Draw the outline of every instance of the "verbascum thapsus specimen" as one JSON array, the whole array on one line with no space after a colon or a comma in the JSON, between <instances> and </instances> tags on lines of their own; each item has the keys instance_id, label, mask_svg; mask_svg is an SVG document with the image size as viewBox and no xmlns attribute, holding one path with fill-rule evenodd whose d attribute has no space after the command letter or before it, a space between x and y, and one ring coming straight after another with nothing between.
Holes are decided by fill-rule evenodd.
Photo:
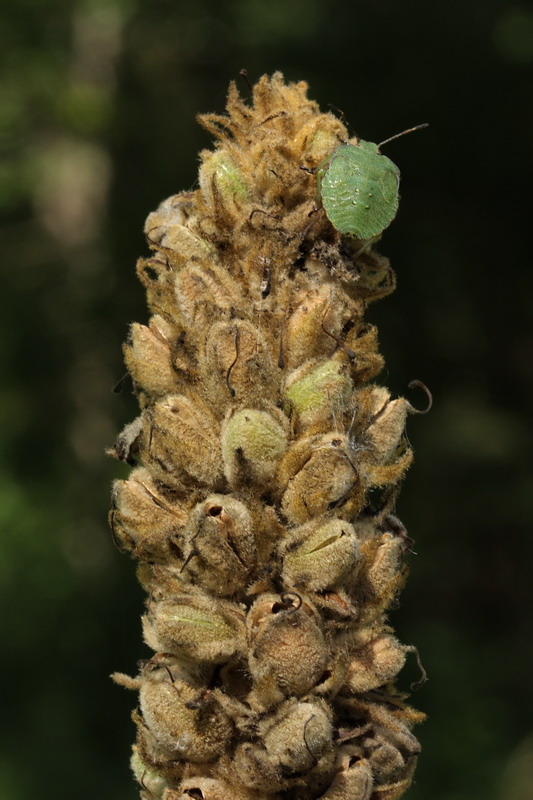
<instances>
[{"instance_id":1,"label":"verbascum thapsus specimen","mask_svg":"<svg viewBox=\"0 0 533 800\"><path fill-rule=\"evenodd\" d=\"M146 800L395 800L409 787L420 747L410 728L424 716L408 706L394 682L412 648L399 643L387 621L387 612L404 584L409 538L393 511L399 486L413 457L404 430L410 404L374 381L382 367L375 328L364 319L367 304L392 292L395 281L389 262L370 245L338 234L317 201L315 167L349 135L340 121L308 99L306 83L286 84L278 73L258 80L249 106L230 85L226 116L209 113L198 118L217 140L214 151L202 151L198 190L172 196L147 218L145 231L151 255L138 261L137 273L146 291L151 315L148 325L133 324L123 352L141 407L141 415L120 434L112 452L134 467L128 479L115 482L110 521L116 543L139 561L138 577L149 595L143 625L145 641L154 652L135 678L115 673L116 681L139 692L132 768Z\"/></svg>"}]
</instances>

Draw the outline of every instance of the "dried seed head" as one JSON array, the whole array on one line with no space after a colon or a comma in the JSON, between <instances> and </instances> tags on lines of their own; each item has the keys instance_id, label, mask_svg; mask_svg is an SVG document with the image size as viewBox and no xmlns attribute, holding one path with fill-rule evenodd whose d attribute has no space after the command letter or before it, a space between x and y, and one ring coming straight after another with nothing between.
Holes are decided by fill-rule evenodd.
<instances>
[{"instance_id":1,"label":"dried seed head","mask_svg":"<svg viewBox=\"0 0 533 800\"><path fill-rule=\"evenodd\" d=\"M214 151L201 153L200 189L168 198L147 220L146 233L151 255L137 262L152 316L148 325L133 325L123 352L143 414L120 434L113 453L136 468L127 481L116 481L110 519L116 543L140 559L138 577L149 596L143 624L145 640L155 653L135 678L115 674L117 682L140 693L143 718L136 711L137 747L133 765L144 800L332 800L395 800L409 784L419 746L409 728L422 717L404 705L392 683L410 650L396 640L385 617L405 577L404 556L411 540L390 513L412 455L403 429L410 404L369 382L382 368L375 327L365 322L367 304L394 289L394 272L372 245L341 236L317 203L316 170L331 176L345 154L353 167L355 146L345 145L348 134L341 122L307 99L305 83L286 85L280 73L258 80L248 105L231 85L225 115L207 114L200 121L218 139ZM343 206L330 184L329 213Z\"/></svg>"}]
</instances>

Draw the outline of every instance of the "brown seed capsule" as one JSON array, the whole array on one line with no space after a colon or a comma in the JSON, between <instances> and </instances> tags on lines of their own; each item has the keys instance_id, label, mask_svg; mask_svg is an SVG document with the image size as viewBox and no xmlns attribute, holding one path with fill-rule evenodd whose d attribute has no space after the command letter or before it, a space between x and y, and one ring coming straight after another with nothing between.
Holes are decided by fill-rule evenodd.
<instances>
[{"instance_id":1,"label":"brown seed capsule","mask_svg":"<svg viewBox=\"0 0 533 800\"><path fill-rule=\"evenodd\" d=\"M402 537L386 531L381 535L379 544L372 562L367 571L366 576L367 583L369 588L375 596L389 602L392 594L398 589L404 574L404 566L403 561L406 549L406 543Z\"/></svg>"},{"instance_id":2,"label":"brown seed capsule","mask_svg":"<svg viewBox=\"0 0 533 800\"><path fill-rule=\"evenodd\" d=\"M118 546L131 552L138 558L149 561L167 561L171 556L170 541L180 537L188 518L188 509L184 503L166 500L153 482L150 473L144 468L136 468L127 481L115 481L113 485L112 501L113 507L109 515L110 526Z\"/></svg>"},{"instance_id":3,"label":"brown seed capsule","mask_svg":"<svg viewBox=\"0 0 533 800\"><path fill-rule=\"evenodd\" d=\"M248 791L243 787L232 784L230 785L223 780L205 777L192 777L182 781L179 791L168 790L166 795L163 796L163 800L268 800L264 795Z\"/></svg>"},{"instance_id":4,"label":"brown seed capsule","mask_svg":"<svg viewBox=\"0 0 533 800\"><path fill-rule=\"evenodd\" d=\"M289 539L285 541L280 549L283 560L283 578L286 585L313 591L320 591L333 588L343 580L349 573L354 574L354 569L359 553L359 547L353 526L342 520L334 519L327 522L312 522L294 529Z\"/></svg>"},{"instance_id":5,"label":"brown seed capsule","mask_svg":"<svg viewBox=\"0 0 533 800\"><path fill-rule=\"evenodd\" d=\"M149 214L145 222L144 231L148 236L159 228L168 228L177 225L182 225L186 224L189 214L192 209L192 198L190 193L182 192L171 196L162 201L159 205L157 209Z\"/></svg>"},{"instance_id":6,"label":"brown seed capsule","mask_svg":"<svg viewBox=\"0 0 533 800\"><path fill-rule=\"evenodd\" d=\"M182 395L170 395L159 401L151 408L149 413L145 412L143 426L145 447L143 453L143 461L161 481L178 488L198 481L215 489L222 481L222 461L219 442L219 426L212 414L197 397L193 400Z\"/></svg>"},{"instance_id":7,"label":"brown seed capsule","mask_svg":"<svg viewBox=\"0 0 533 800\"><path fill-rule=\"evenodd\" d=\"M278 710L273 716L262 721L260 728L269 759L281 772L284 777L289 778L301 772L310 770L332 746L331 710L324 701L318 700L314 702L303 702L289 701Z\"/></svg>"},{"instance_id":8,"label":"brown seed capsule","mask_svg":"<svg viewBox=\"0 0 533 800\"><path fill-rule=\"evenodd\" d=\"M245 742L237 746L231 765L228 769L232 785L242 786L250 790L265 792L271 794L287 787L275 764L271 762L263 745L258 742Z\"/></svg>"},{"instance_id":9,"label":"brown seed capsule","mask_svg":"<svg viewBox=\"0 0 533 800\"><path fill-rule=\"evenodd\" d=\"M255 564L257 555L251 517L245 505L229 495L210 495L192 511L185 532L188 539L188 547L184 572L190 574L195 584L218 595L226 596L234 594L245 587L251 571Z\"/></svg>"},{"instance_id":10,"label":"brown seed capsule","mask_svg":"<svg viewBox=\"0 0 533 800\"><path fill-rule=\"evenodd\" d=\"M132 422L126 425L118 437L113 447L108 453L123 461L131 466L135 466L143 447L143 417L141 415Z\"/></svg>"},{"instance_id":11,"label":"brown seed capsule","mask_svg":"<svg viewBox=\"0 0 533 800\"><path fill-rule=\"evenodd\" d=\"M338 760L341 765L330 786L319 800L369 800L373 795L373 788L374 784L372 770L370 764L367 760L351 756L350 749L346 748L339 753Z\"/></svg>"},{"instance_id":12,"label":"brown seed capsule","mask_svg":"<svg viewBox=\"0 0 533 800\"><path fill-rule=\"evenodd\" d=\"M133 380L150 395L158 396L177 391L178 377L171 363L171 345L173 337L173 332L170 325L160 316L153 316L148 327L135 323L131 324L128 340L123 349L126 366Z\"/></svg>"},{"instance_id":13,"label":"brown seed capsule","mask_svg":"<svg viewBox=\"0 0 533 800\"><path fill-rule=\"evenodd\" d=\"M219 322L211 326L206 343L206 369L211 398L215 404L231 400L236 404L257 405L261 406L267 401L273 402L277 401L278 383L270 349L263 335L257 327L248 322L240 320L233 320L229 322Z\"/></svg>"},{"instance_id":14,"label":"brown seed capsule","mask_svg":"<svg viewBox=\"0 0 533 800\"><path fill-rule=\"evenodd\" d=\"M206 595L197 594L177 596L170 600L163 600L151 605L148 616L143 618L146 639L150 646L157 644L156 650L175 654L182 658L211 663L223 663L243 647L244 633L243 615L235 604L213 600Z\"/></svg>"},{"instance_id":15,"label":"brown seed capsule","mask_svg":"<svg viewBox=\"0 0 533 800\"><path fill-rule=\"evenodd\" d=\"M201 266L192 262L179 271L175 278L175 286L176 298L180 313L184 321L188 326L191 335L200 340L203 344L213 320L231 316L236 310L242 308L243 300L238 287L230 278L225 270L209 261L209 266Z\"/></svg>"},{"instance_id":16,"label":"brown seed capsule","mask_svg":"<svg viewBox=\"0 0 533 800\"><path fill-rule=\"evenodd\" d=\"M405 770L406 762L398 748L388 742L382 740L378 737L366 737L364 741L364 746L369 752L369 759L375 780L378 784L391 783L403 778L403 773Z\"/></svg>"},{"instance_id":17,"label":"brown seed capsule","mask_svg":"<svg viewBox=\"0 0 533 800\"><path fill-rule=\"evenodd\" d=\"M370 420L363 434L370 449L370 455L376 463L387 463L394 454L404 433L406 417L409 404L403 397L395 400L390 400L390 392L385 388L376 386L371 389L368 405Z\"/></svg>"},{"instance_id":18,"label":"brown seed capsule","mask_svg":"<svg viewBox=\"0 0 533 800\"><path fill-rule=\"evenodd\" d=\"M247 623L250 646L249 655L249 667L254 683L254 690L259 702L268 705L276 698L294 695L299 696L308 692L321 677L327 663L328 654L323 635L318 625L317 615L311 606L295 593L289 593L280 596L272 595L260 596L248 614Z\"/></svg>"},{"instance_id":19,"label":"brown seed capsule","mask_svg":"<svg viewBox=\"0 0 533 800\"><path fill-rule=\"evenodd\" d=\"M287 453L280 466L278 480L281 485L287 485L282 500L282 508L288 519L294 523L303 523L315 517L321 516L335 508L347 513L354 514L363 505L364 491L352 455L350 442L346 436L334 433L297 440Z\"/></svg>"},{"instance_id":20,"label":"brown seed capsule","mask_svg":"<svg viewBox=\"0 0 533 800\"><path fill-rule=\"evenodd\" d=\"M180 679L170 680L159 680L148 676L143 682L140 692L140 706L145 723L153 736L162 748L170 755L191 761L200 762L211 761L219 755L232 731L231 723L212 695L207 695L196 687Z\"/></svg>"},{"instance_id":21,"label":"brown seed capsule","mask_svg":"<svg viewBox=\"0 0 533 800\"><path fill-rule=\"evenodd\" d=\"M373 690L393 680L403 667L406 659L407 648L399 643L395 637L389 634L381 634L356 651L351 660L346 677L346 688L353 692L359 693Z\"/></svg>"}]
</instances>

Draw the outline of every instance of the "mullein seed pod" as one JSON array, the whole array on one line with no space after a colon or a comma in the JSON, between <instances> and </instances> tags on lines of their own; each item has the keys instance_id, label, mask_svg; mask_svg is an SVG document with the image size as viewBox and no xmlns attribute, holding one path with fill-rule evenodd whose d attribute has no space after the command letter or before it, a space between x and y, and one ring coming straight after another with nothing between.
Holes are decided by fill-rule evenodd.
<instances>
[{"instance_id":1,"label":"mullein seed pod","mask_svg":"<svg viewBox=\"0 0 533 800\"><path fill-rule=\"evenodd\" d=\"M298 440L288 452L279 470L279 482L287 485L282 498L282 510L289 520L294 523L302 523L323 515L334 508L347 516L355 514L361 507L364 497L364 491L357 468L352 460L351 445L348 437L334 433Z\"/></svg>"},{"instance_id":2,"label":"mullein seed pod","mask_svg":"<svg viewBox=\"0 0 533 800\"><path fill-rule=\"evenodd\" d=\"M125 363L132 378L139 386L150 395L159 396L167 394L176 390L178 377L171 364L171 348L174 332L168 324L161 317L153 316L148 327L135 323L131 325L129 338L123 349Z\"/></svg>"},{"instance_id":3,"label":"mullein seed pod","mask_svg":"<svg viewBox=\"0 0 533 800\"><path fill-rule=\"evenodd\" d=\"M217 201L220 197L226 202L231 201L238 206L248 202L250 195L250 191L245 179L244 175L231 155L220 150L214 152L204 151L201 155L203 162L199 172L199 181L203 196L211 206L216 206Z\"/></svg>"},{"instance_id":4,"label":"mullein seed pod","mask_svg":"<svg viewBox=\"0 0 533 800\"><path fill-rule=\"evenodd\" d=\"M318 365L314 362L307 363L293 373L289 375L285 390L287 400L297 414L298 424L298 429L303 430L320 422L327 422L337 409L344 406L352 391L352 382L348 373L348 364L331 359L326 361L321 361Z\"/></svg>"},{"instance_id":5,"label":"mullein seed pod","mask_svg":"<svg viewBox=\"0 0 533 800\"><path fill-rule=\"evenodd\" d=\"M210 495L192 511L184 532L188 540L187 562L183 569L189 574L196 585L200 585L217 595L229 596L237 594L247 582L257 559L255 540L250 513L243 503L228 495Z\"/></svg>"},{"instance_id":6,"label":"mullein seed pod","mask_svg":"<svg viewBox=\"0 0 533 800\"><path fill-rule=\"evenodd\" d=\"M371 764L366 760L354 757L349 751L341 751L339 756L340 768L326 792L321 796L319 800L371 800L373 791L373 774Z\"/></svg>"},{"instance_id":7,"label":"mullein seed pod","mask_svg":"<svg viewBox=\"0 0 533 800\"><path fill-rule=\"evenodd\" d=\"M249 669L253 679L255 691L260 701L268 705L270 699L269 694L276 689L284 696L300 696L311 690L321 677L327 664L328 653L323 634L317 622L317 615L313 608L298 595L287 594L283 596L264 595L258 598L247 617L249 649Z\"/></svg>"},{"instance_id":8,"label":"mullein seed pod","mask_svg":"<svg viewBox=\"0 0 533 800\"><path fill-rule=\"evenodd\" d=\"M236 404L249 403L259 406L266 402L274 403L277 399L277 383L275 379L275 367L268 344L263 335L252 324L245 321L235 320L231 322L214 323L209 331L206 346L206 365L210 379L208 384L212 400L216 405L221 397L232 401Z\"/></svg>"},{"instance_id":9,"label":"mullein seed pod","mask_svg":"<svg viewBox=\"0 0 533 800\"><path fill-rule=\"evenodd\" d=\"M151 317L147 325L133 324L123 351L142 414L122 431L110 453L135 468L128 479L115 482L110 522L116 543L139 560L138 577L148 596L143 638L154 653L136 678L115 674L118 683L140 693L140 712L133 713L138 735L132 766L144 800L396 800L409 786L420 747L410 728L424 716L405 705L394 683L409 650L395 638L386 616L405 580L410 540L398 519L391 514L412 455L404 430L410 403L371 381L383 367L375 328L364 319L368 304L392 292L396 281L388 260L375 251L373 243L339 233L340 210L356 219L331 182L332 165L363 163L342 122L309 99L305 82L286 84L279 73L258 80L248 105L230 85L226 116L206 113L198 119L217 141L213 151L202 151L198 189L169 197L147 219L145 230L150 256L138 260L137 273L146 290ZM376 174L355 176L355 186L366 187ZM373 167L379 180L380 156L374 152ZM382 213L384 200L371 200Z\"/></svg>"},{"instance_id":10,"label":"mullein seed pod","mask_svg":"<svg viewBox=\"0 0 533 800\"><path fill-rule=\"evenodd\" d=\"M210 762L223 751L225 742L232 732L231 723L223 710L212 697L204 698L198 689L181 680L167 681L144 680L140 693L140 706L145 724L163 751L170 757L197 762Z\"/></svg>"},{"instance_id":11,"label":"mullein seed pod","mask_svg":"<svg viewBox=\"0 0 533 800\"><path fill-rule=\"evenodd\" d=\"M187 505L182 502L171 501L163 496L159 488L153 483L150 472L144 468L137 468L131 474L128 480L114 482L112 496L113 507L110 513L110 525L118 547L129 551L141 560L166 562L171 556L171 540L178 538L185 527L189 516Z\"/></svg>"},{"instance_id":12,"label":"mullein seed pod","mask_svg":"<svg viewBox=\"0 0 533 800\"><path fill-rule=\"evenodd\" d=\"M196 777L183 780L179 791L169 790L164 795L162 800L268 800L265 795L247 791L242 787L236 790L233 786L222 780L205 777Z\"/></svg>"},{"instance_id":13,"label":"mullein seed pod","mask_svg":"<svg viewBox=\"0 0 533 800\"><path fill-rule=\"evenodd\" d=\"M360 693L373 690L393 680L405 664L407 648L401 645L396 638L389 634L383 634L370 641L366 646L357 649L351 660L346 676L345 688L353 692Z\"/></svg>"},{"instance_id":14,"label":"mullein seed pod","mask_svg":"<svg viewBox=\"0 0 533 800\"><path fill-rule=\"evenodd\" d=\"M154 603L148 616L144 618L145 636L150 646L155 643L154 649L201 662L216 663L223 663L243 648L244 629L243 616L237 607L212 600L207 596L193 595L178 596Z\"/></svg>"},{"instance_id":15,"label":"mullein seed pod","mask_svg":"<svg viewBox=\"0 0 533 800\"><path fill-rule=\"evenodd\" d=\"M223 464L220 452L219 425L216 419L199 398L191 399L182 395L170 395L154 404L143 416L144 448L142 458L144 463L162 482L177 488L196 483L206 484L214 489L221 485Z\"/></svg>"},{"instance_id":16,"label":"mullein seed pod","mask_svg":"<svg viewBox=\"0 0 533 800\"><path fill-rule=\"evenodd\" d=\"M134 746L130 764L132 770L137 781L145 791L140 794L155 800L161 800L167 786L167 782L160 772L143 761L138 751L137 746Z\"/></svg>"},{"instance_id":17,"label":"mullein seed pod","mask_svg":"<svg viewBox=\"0 0 533 800\"><path fill-rule=\"evenodd\" d=\"M222 453L226 478L232 487L237 487L242 483L254 482L269 486L273 479L279 463L287 448L287 426L281 414L275 409L271 412L247 408L234 413L230 412L224 423L222 431Z\"/></svg>"},{"instance_id":18,"label":"mullein seed pod","mask_svg":"<svg viewBox=\"0 0 533 800\"><path fill-rule=\"evenodd\" d=\"M296 702L290 701L271 718L264 720L261 726L265 745L270 761L277 766L286 777L311 769L326 752L332 749L332 741L333 731L331 723L331 713L324 701L310 702Z\"/></svg>"},{"instance_id":19,"label":"mullein seed pod","mask_svg":"<svg viewBox=\"0 0 533 800\"><path fill-rule=\"evenodd\" d=\"M284 542L281 549L283 561L283 577L286 585L310 591L321 591L332 588L341 583L348 573L354 574L359 552L359 547L355 531L352 525L342 520L334 519L327 522L320 523L312 522L294 529L290 539Z\"/></svg>"}]
</instances>

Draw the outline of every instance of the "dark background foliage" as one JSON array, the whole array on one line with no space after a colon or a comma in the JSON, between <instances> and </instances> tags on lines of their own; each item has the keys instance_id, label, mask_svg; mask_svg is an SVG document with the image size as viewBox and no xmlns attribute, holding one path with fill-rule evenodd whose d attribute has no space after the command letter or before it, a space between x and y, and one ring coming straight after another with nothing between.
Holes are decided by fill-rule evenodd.
<instances>
[{"instance_id":1,"label":"dark background foliage","mask_svg":"<svg viewBox=\"0 0 533 800\"><path fill-rule=\"evenodd\" d=\"M417 644L431 681L413 699L430 717L419 732L424 748L410 800L527 800L533 796L531 585L533 494L531 409L533 360L530 194L533 176L533 12L528 4L502 0L431 2L424 0L150 0L3 0L0 25L0 202L2 209L2 359L0 461L0 584L3 597L1 799L128 800L137 796L126 765L134 727L128 717L135 698L108 681L111 670L135 671L136 660L147 652L140 640L141 591L136 586L133 563L113 549L106 522L110 480L125 471L102 455L124 423L137 414L133 397L110 392L122 373L120 346L130 321L147 319L142 292L134 276L135 258L147 250L142 234L143 219L164 197L196 184L197 152L210 141L193 119L198 111L223 110L227 84L245 66L252 79L280 68L288 80L306 79L320 105L335 104L361 137L375 142L422 121L432 127L390 144L386 152L402 169L402 206L379 249L391 258L398 275L399 290L369 311L380 327L387 368L381 379L402 394L411 378L424 379L436 397L432 414L408 422L416 457L397 508L415 541L410 582L392 619L403 641ZM417 676L414 665L401 677L404 687Z\"/></svg>"}]
</instances>

